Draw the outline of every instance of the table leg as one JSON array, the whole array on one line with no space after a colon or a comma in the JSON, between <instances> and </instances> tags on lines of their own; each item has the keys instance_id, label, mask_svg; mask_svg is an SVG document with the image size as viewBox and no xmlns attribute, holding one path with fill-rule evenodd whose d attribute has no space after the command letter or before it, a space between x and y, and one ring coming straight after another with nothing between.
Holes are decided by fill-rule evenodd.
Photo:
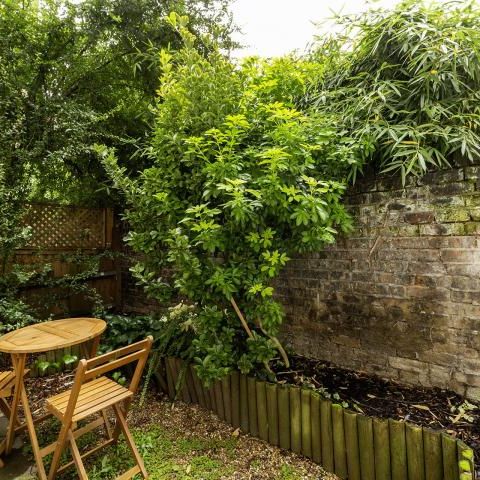
<instances>
[{"instance_id":1,"label":"table leg","mask_svg":"<svg viewBox=\"0 0 480 480\"><path fill-rule=\"evenodd\" d=\"M26 354L17 355L11 354L12 362L16 377L15 379L13 400L12 402L8 428L7 433L5 451L8 455L11 451L13 446L15 435L15 425L17 417L19 404L20 404L24 373L26 358Z\"/></svg>"},{"instance_id":2,"label":"table leg","mask_svg":"<svg viewBox=\"0 0 480 480\"><path fill-rule=\"evenodd\" d=\"M98 336L94 338L91 345L90 354L89 358L94 358L97 354L97 352L101 337L99 334Z\"/></svg>"},{"instance_id":3,"label":"table leg","mask_svg":"<svg viewBox=\"0 0 480 480\"><path fill-rule=\"evenodd\" d=\"M37 438L33 420L31 413L27 395L24 387L22 388L21 397L22 404L24 409L25 418L33 452L35 460L37 465L38 473L37 473L40 480L47 480L47 478Z\"/></svg>"},{"instance_id":4,"label":"table leg","mask_svg":"<svg viewBox=\"0 0 480 480\"><path fill-rule=\"evenodd\" d=\"M25 420L38 470L38 475L41 480L47 480L36 434L28 400L23 380L26 360L26 354L12 354L12 361L16 376L14 393L6 441L6 453L10 453L13 445L15 433L15 424L17 416L19 404L23 405Z\"/></svg>"}]
</instances>

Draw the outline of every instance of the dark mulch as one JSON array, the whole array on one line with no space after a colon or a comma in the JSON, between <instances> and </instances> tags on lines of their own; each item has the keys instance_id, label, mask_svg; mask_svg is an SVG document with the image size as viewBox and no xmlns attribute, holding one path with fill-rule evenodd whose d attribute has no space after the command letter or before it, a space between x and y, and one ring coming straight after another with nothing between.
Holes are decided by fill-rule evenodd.
<instances>
[{"instance_id":1,"label":"dark mulch","mask_svg":"<svg viewBox=\"0 0 480 480\"><path fill-rule=\"evenodd\" d=\"M281 368L276 371L278 380L286 383L313 388L332 397L333 401L337 403L346 402L350 409L375 417L397 419L436 429L443 429L461 439L475 450L476 458L480 458L480 405L469 402L476 409L467 411L462 416L460 412L465 400L462 396L450 391L436 388L413 387L382 379L376 376L345 369L338 368L327 362L319 361L294 355L291 359L291 368L287 371Z\"/></svg>"}]
</instances>

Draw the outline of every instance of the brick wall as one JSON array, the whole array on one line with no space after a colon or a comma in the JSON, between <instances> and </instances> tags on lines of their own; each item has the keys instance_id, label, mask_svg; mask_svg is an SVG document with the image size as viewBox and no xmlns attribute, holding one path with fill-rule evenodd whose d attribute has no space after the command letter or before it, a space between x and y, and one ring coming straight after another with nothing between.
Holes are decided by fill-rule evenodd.
<instances>
[{"instance_id":1,"label":"brick wall","mask_svg":"<svg viewBox=\"0 0 480 480\"><path fill-rule=\"evenodd\" d=\"M360 180L348 197L349 208L355 219L356 229L352 234L320 253L293 259L280 279L277 291L286 308L288 320L283 331L286 341L299 353L408 383L449 388L475 398L480 398L480 167L472 165L429 174L420 180L411 179L405 189L394 179L369 177Z\"/></svg>"}]
</instances>

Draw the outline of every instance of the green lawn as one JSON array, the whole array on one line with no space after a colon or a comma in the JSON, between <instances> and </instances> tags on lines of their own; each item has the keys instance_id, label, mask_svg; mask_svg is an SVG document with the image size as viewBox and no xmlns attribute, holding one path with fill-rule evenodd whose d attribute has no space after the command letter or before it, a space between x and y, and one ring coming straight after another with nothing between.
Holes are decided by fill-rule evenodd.
<instances>
[{"instance_id":1,"label":"green lawn","mask_svg":"<svg viewBox=\"0 0 480 480\"><path fill-rule=\"evenodd\" d=\"M332 479L336 477L324 473L321 468L310 461L294 454L269 445L257 439L241 433L220 420L213 414L195 405L187 405L179 402L174 405L167 401L149 398L144 406L135 405L129 415L129 420L136 443L143 458L151 480L295 480ZM116 445L102 450L88 461L86 465L90 480L111 480L133 466L133 460L126 444L121 436L121 441ZM51 421L44 424L39 432L41 446L55 440L59 424ZM80 440L79 445L81 449L86 449L101 440L102 431L91 433ZM72 480L78 478L75 469L72 468L57 478L60 480Z\"/></svg>"}]
</instances>

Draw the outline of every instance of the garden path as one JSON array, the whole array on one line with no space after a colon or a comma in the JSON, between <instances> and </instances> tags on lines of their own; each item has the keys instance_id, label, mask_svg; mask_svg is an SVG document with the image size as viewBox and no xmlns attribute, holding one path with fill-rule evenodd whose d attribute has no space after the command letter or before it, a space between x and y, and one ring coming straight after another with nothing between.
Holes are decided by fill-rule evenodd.
<instances>
[{"instance_id":1,"label":"garden path","mask_svg":"<svg viewBox=\"0 0 480 480\"><path fill-rule=\"evenodd\" d=\"M35 468L33 464L22 452L23 442L21 438L17 438L14 444L12 454L7 458L6 465L0 472L1 480L35 480ZM0 438L4 437L8 425L7 420L3 415L0 415Z\"/></svg>"}]
</instances>

